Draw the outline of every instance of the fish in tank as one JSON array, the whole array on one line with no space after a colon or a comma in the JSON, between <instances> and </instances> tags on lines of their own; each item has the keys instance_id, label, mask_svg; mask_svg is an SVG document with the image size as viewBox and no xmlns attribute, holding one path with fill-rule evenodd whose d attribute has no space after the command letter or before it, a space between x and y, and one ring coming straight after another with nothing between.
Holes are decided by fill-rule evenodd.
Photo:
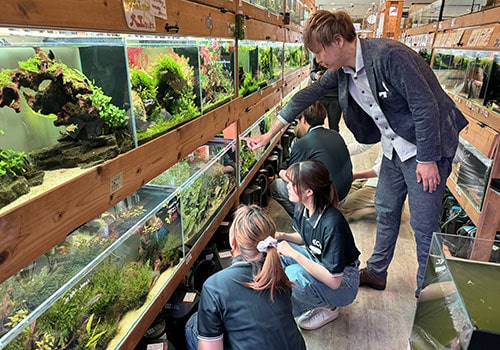
<instances>
[{"instance_id":1,"label":"fish in tank","mask_svg":"<svg viewBox=\"0 0 500 350\"><path fill-rule=\"evenodd\" d=\"M198 44L200 59L200 75L202 103L202 113L204 114L217 107L227 102L234 97L235 92L234 79L234 61L235 41L231 39L219 39L213 38L211 39L199 39Z\"/></svg>"},{"instance_id":2,"label":"fish in tank","mask_svg":"<svg viewBox=\"0 0 500 350\"><path fill-rule=\"evenodd\" d=\"M243 40L239 42L238 49L239 96L247 96L256 91L264 88L281 78L282 70L282 43L274 43L259 41Z\"/></svg>"},{"instance_id":3,"label":"fish in tank","mask_svg":"<svg viewBox=\"0 0 500 350\"><path fill-rule=\"evenodd\" d=\"M148 38L132 36L126 39L128 64L131 84L132 108L134 116L133 121L138 144L143 144L193 119L201 114L201 91L198 48L196 40L184 38Z\"/></svg>"},{"instance_id":4,"label":"fish in tank","mask_svg":"<svg viewBox=\"0 0 500 350\"><path fill-rule=\"evenodd\" d=\"M0 31L0 175L3 183L9 183L8 189L0 192L0 208L29 192L31 186L42 184L45 171L79 167L84 168L101 163L133 148L134 144L129 127L126 107L128 100L128 81L125 68L126 61L122 38L101 35L97 38L91 34L73 33L21 32L6 29Z\"/></svg>"}]
</instances>

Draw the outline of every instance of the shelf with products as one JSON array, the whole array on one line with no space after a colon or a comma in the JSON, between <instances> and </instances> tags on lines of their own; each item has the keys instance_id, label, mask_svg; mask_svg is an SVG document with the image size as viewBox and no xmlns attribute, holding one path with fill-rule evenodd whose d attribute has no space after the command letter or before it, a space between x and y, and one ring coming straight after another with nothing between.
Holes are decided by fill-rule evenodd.
<instances>
[{"instance_id":1,"label":"shelf with products","mask_svg":"<svg viewBox=\"0 0 500 350\"><path fill-rule=\"evenodd\" d=\"M447 182L447 186L469 217L477 227L476 237L480 238L493 239L500 228L499 212L490 210L495 198L491 183L498 178L499 149L500 113L500 53L498 43L500 39L500 26L499 22L500 6L484 11L458 17L438 23L438 28L433 46L432 67L440 83L469 121L469 125L460 134L460 141L454 161L452 172ZM487 254L478 250L476 254L484 259Z\"/></svg>"},{"instance_id":2,"label":"shelf with products","mask_svg":"<svg viewBox=\"0 0 500 350\"><path fill-rule=\"evenodd\" d=\"M131 138L130 147L102 162L83 168L61 169L59 182L45 184L22 200L1 209L2 235L0 239L0 283L5 282L30 266L36 270L36 265L65 241L69 233L81 229L111 208L123 206L135 193L144 193L146 184L176 164L229 126L239 130L249 126L272 107L277 105L283 97L282 79L273 82L265 89L245 98L237 97L235 89L221 98L216 94L212 104L202 99L208 95L202 88L202 81L218 81L216 77L203 76L203 54L206 53L227 72L234 74L235 59L231 47L237 46L234 36L234 12L212 7L216 0L194 2L179 0L168 3L167 12L168 21L156 18L156 28L149 33L131 29L126 24L122 1L112 0L105 3L86 3L56 0L42 6L35 6L36 2L25 4L15 1L6 5L0 16L0 26L15 27L21 39L17 45L30 52L42 52L61 60L78 72L76 76L102 85L103 90L108 84L124 90L122 102L116 104L116 108L131 109L124 136ZM189 61L185 68L192 71L192 82L179 83L178 88L192 83L193 91L188 92L194 101L180 110L188 110L194 105L199 108L199 113L193 113L183 120L145 137L137 136L136 122L142 118L151 101L136 98L134 103L129 96L142 92L145 88L129 86L132 67L137 65L149 73L154 72L155 60L166 53L175 61ZM120 348L134 348L206 244L217 227L234 204L241 187L236 185L221 201L218 210L200 221L204 234L195 234L189 246L184 247L184 257L180 263L172 267L173 273L161 274L165 280L155 292L150 292L147 304L128 318L129 325L126 332L117 337ZM266 22L262 35L254 40L276 41L285 40L280 16ZM9 58L16 47L0 44L0 55L4 50ZM109 78L109 70L119 63L123 69ZM20 117L22 113L12 118L0 118L1 122L11 122ZM22 42L31 35L27 31L37 32L31 42ZM8 125L2 142L15 128ZM114 62L105 67L103 55ZM79 132L70 123L69 133ZM75 19L75 11L86 14ZM117 243L113 243L107 251L112 252ZM232 86L236 85L236 77L232 75ZM124 83L116 83L117 78L124 78ZM44 82L39 86L45 88L51 84ZM119 99L113 92L112 103ZM153 123L141 125L147 130ZM0 113L10 107L4 105ZM191 185L198 184L193 177ZM212 48L225 51L212 52ZM50 142L56 138L52 132ZM98 224L91 223L91 230ZM137 115L131 113L137 107ZM95 64L88 65L85 60Z\"/></svg>"},{"instance_id":3,"label":"shelf with products","mask_svg":"<svg viewBox=\"0 0 500 350\"><path fill-rule=\"evenodd\" d=\"M91 334L98 334L96 346L103 349L110 340L118 346L134 332L134 326L165 291L171 278L183 264L189 265L188 256L195 246L207 244L199 242L213 224L220 222L227 211L232 206L236 186L235 175L235 141L217 138L212 140L117 204L71 233L64 241L5 281L0 286L3 295L0 346L15 349L25 344L27 339L44 339L48 345L58 348L87 345Z\"/></svg>"}]
</instances>

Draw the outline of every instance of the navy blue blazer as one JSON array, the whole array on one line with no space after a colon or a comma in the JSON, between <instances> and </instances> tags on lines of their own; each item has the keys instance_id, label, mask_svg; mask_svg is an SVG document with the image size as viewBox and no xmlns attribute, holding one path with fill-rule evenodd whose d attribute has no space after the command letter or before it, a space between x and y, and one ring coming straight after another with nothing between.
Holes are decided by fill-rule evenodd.
<instances>
[{"instance_id":1,"label":"navy blue blazer","mask_svg":"<svg viewBox=\"0 0 500 350\"><path fill-rule=\"evenodd\" d=\"M397 135L417 146L417 161L437 161L444 157L454 157L457 148L459 131L465 127L468 122L453 101L443 89L427 62L417 53L403 44L394 40L376 38L378 39L360 39L365 68L371 89L390 125ZM353 133L359 143L371 144L380 141L380 131L372 119L354 100L349 93L349 76L341 69L334 72L328 71L317 82L299 91L279 113L280 117L290 122L306 108L332 89L338 89L339 102L344 114L344 119L347 126Z\"/></svg>"}]
</instances>

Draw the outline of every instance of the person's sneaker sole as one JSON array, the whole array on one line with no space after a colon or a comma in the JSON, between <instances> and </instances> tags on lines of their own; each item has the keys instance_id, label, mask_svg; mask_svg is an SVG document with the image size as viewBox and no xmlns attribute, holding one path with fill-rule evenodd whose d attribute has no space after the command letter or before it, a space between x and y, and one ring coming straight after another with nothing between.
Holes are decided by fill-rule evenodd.
<instances>
[{"instance_id":1,"label":"person's sneaker sole","mask_svg":"<svg viewBox=\"0 0 500 350\"><path fill-rule=\"evenodd\" d=\"M299 327L304 330L314 330L318 329L335 320L338 318L339 312L338 308L335 308L335 309L328 318L323 319L323 321L317 325L311 326L302 324L304 316L303 318L301 315L297 321Z\"/></svg>"}]
</instances>

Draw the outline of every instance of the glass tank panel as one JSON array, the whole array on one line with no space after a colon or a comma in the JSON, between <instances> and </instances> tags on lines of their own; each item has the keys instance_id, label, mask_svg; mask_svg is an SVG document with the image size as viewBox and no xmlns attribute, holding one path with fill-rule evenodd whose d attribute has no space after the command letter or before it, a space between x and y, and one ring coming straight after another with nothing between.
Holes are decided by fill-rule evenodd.
<instances>
[{"instance_id":1,"label":"glass tank panel","mask_svg":"<svg viewBox=\"0 0 500 350\"><path fill-rule=\"evenodd\" d=\"M279 15L283 13L283 1L277 0L246 0L244 1L255 6L262 9L269 11L269 12L274 14Z\"/></svg>"},{"instance_id":2,"label":"glass tank panel","mask_svg":"<svg viewBox=\"0 0 500 350\"><path fill-rule=\"evenodd\" d=\"M277 42L242 40L238 42L238 57L239 91L239 96L247 96L256 91L264 88L280 79L282 74L283 64L283 43Z\"/></svg>"},{"instance_id":3,"label":"glass tank panel","mask_svg":"<svg viewBox=\"0 0 500 350\"><path fill-rule=\"evenodd\" d=\"M286 76L294 71L298 68L305 66L309 64L309 58L308 54L301 43L284 43L284 75Z\"/></svg>"},{"instance_id":4,"label":"glass tank panel","mask_svg":"<svg viewBox=\"0 0 500 350\"><path fill-rule=\"evenodd\" d=\"M134 147L134 143L126 109L129 104L127 69L123 39L107 34L51 31L31 31L0 28L0 174L3 184L14 184L21 180L24 185L11 187L6 191L0 191L0 208L29 191L29 186L41 185L45 171L88 166L100 163Z\"/></svg>"},{"instance_id":5,"label":"glass tank panel","mask_svg":"<svg viewBox=\"0 0 500 350\"><path fill-rule=\"evenodd\" d=\"M179 194L170 188L154 189L145 186L98 217L75 230L63 242L0 285L2 300L0 307L0 348L11 349L25 349L24 344L30 341L37 345L28 349L43 348L57 349L68 348L86 348L94 335L96 348L103 348L117 334L119 321L126 312L140 308L146 301L147 296L164 286L184 255Z\"/></svg>"},{"instance_id":6,"label":"glass tank panel","mask_svg":"<svg viewBox=\"0 0 500 350\"><path fill-rule=\"evenodd\" d=\"M411 349L417 350L424 349L497 349L500 339L500 301L497 294L500 289L500 242L464 236L437 233L433 235L423 283L423 288L418 300L410 341ZM473 247L485 249L491 253L489 261L478 261L470 257Z\"/></svg>"},{"instance_id":7,"label":"glass tank panel","mask_svg":"<svg viewBox=\"0 0 500 350\"><path fill-rule=\"evenodd\" d=\"M184 242L187 246L192 247L210 224L233 192L236 184L235 175L235 141L217 138L200 147L194 152L151 181L146 187L151 188L160 188L164 186L174 186L179 188L182 213L182 221Z\"/></svg>"},{"instance_id":8,"label":"glass tank panel","mask_svg":"<svg viewBox=\"0 0 500 350\"><path fill-rule=\"evenodd\" d=\"M200 115L201 109L200 57L196 39L177 37L163 37L131 36L126 39L127 55L131 86L134 121L138 143L142 144Z\"/></svg>"},{"instance_id":9,"label":"glass tank panel","mask_svg":"<svg viewBox=\"0 0 500 350\"><path fill-rule=\"evenodd\" d=\"M482 105L484 105L497 112L499 111L500 95L500 53L492 51L479 51L448 49L437 49L435 55L433 69L441 84L444 88L463 97Z\"/></svg>"},{"instance_id":10,"label":"glass tank panel","mask_svg":"<svg viewBox=\"0 0 500 350\"><path fill-rule=\"evenodd\" d=\"M254 124L242 133L239 137L239 184L241 185L245 180L248 174L262 157L268 148L269 144L254 150L249 149L246 142L242 138L254 137L266 133L277 119L277 111L275 107L269 111L258 119ZM270 143L271 144L278 135L276 135Z\"/></svg>"},{"instance_id":11,"label":"glass tank panel","mask_svg":"<svg viewBox=\"0 0 500 350\"><path fill-rule=\"evenodd\" d=\"M198 39L198 44L200 56L200 73L202 104L202 113L206 113L211 110L227 102L233 98L235 94L235 82L234 75L235 57L234 53L235 47L235 40L229 39L208 38L206 39Z\"/></svg>"},{"instance_id":12,"label":"glass tank panel","mask_svg":"<svg viewBox=\"0 0 500 350\"><path fill-rule=\"evenodd\" d=\"M464 193L474 207L479 211L481 210L486 188L488 184L489 177L492 164L492 160L484 155L471 144L464 139L460 137L460 141L452 165L452 170L450 177L458 187L461 193Z\"/></svg>"}]
</instances>

